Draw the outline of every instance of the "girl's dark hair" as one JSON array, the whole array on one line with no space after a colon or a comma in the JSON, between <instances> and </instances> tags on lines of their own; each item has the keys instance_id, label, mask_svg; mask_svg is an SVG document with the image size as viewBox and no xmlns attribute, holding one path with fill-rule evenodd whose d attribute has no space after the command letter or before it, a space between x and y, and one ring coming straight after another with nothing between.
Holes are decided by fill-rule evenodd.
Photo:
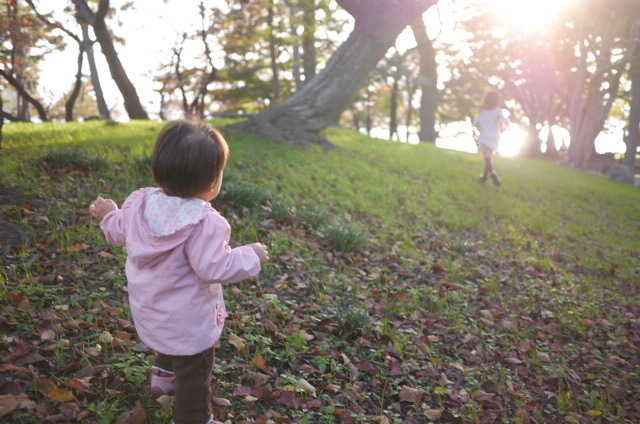
<instances>
[{"instance_id":1,"label":"girl's dark hair","mask_svg":"<svg viewBox=\"0 0 640 424\"><path fill-rule=\"evenodd\" d=\"M190 198L209 189L221 176L226 165L229 153L228 145L219 131L209 124L180 120L168 123L161 131L156 141L152 163L153 172L156 183L167 195Z\"/></svg>"},{"instance_id":2,"label":"girl's dark hair","mask_svg":"<svg viewBox=\"0 0 640 424\"><path fill-rule=\"evenodd\" d=\"M500 102L500 96L499 92L495 91L490 91L485 95L484 102L482 108L483 109L487 109L489 110L497 108Z\"/></svg>"}]
</instances>

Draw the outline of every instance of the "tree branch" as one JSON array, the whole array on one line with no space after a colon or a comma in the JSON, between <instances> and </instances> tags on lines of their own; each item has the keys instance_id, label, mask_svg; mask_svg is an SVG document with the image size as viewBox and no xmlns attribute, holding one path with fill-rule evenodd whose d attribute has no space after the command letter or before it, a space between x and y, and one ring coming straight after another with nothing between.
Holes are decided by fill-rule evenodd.
<instances>
[{"instance_id":1,"label":"tree branch","mask_svg":"<svg viewBox=\"0 0 640 424\"><path fill-rule=\"evenodd\" d=\"M32 103L38 112L39 116L42 121L47 121L49 120L44 109L41 104L30 95L25 89L19 81L18 81L12 76L4 71L5 70L0 69L0 76L3 76L28 102Z\"/></svg>"},{"instance_id":2,"label":"tree branch","mask_svg":"<svg viewBox=\"0 0 640 424\"><path fill-rule=\"evenodd\" d=\"M74 39L79 44L83 44L79 37L64 27L61 23L57 22L52 22L48 20L46 16L42 15L36 8L32 0L26 0L29 5L38 18L50 28L55 28L61 30Z\"/></svg>"},{"instance_id":3,"label":"tree branch","mask_svg":"<svg viewBox=\"0 0 640 424\"><path fill-rule=\"evenodd\" d=\"M76 9L79 14L89 25L93 26L96 21L96 16L94 12L89 7L85 0L71 0L76 7Z\"/></svg>"}]
</instances>

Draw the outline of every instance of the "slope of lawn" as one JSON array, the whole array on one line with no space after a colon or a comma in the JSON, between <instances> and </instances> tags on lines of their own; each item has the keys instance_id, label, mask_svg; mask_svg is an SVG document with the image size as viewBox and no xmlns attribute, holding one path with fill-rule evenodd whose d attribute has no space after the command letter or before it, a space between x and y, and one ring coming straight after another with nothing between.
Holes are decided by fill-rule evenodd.
<instances>
[{"instance_id":1,"label":"slope of lawn","mask_svg":"<svg viewBox=\"0 0 640 424\"><path fill-rule=\"evenodd\" d=\"M483 160L477 155L440 149L430 144L410 145L373 139L349 130L332 128L325 134L338 148L326 151L319 147L302 149L241 134L227 134L232 154L220 197L212 202L233 225L233 243L264 242L270 247L272 260L258 278L224 288L231 316L216 355L214 404L217 419L231 423L640 423L640 190L545 161L496 158L503 187L477 183ZM171 423L171 398L152 396L145 388L152 352L138 340L128 310L123 249L108 245L86 207L96 195L112 197L119 205L135 188L151 185L150 156L160 122L88 123L6 124L0 159L0 227L20 228L26 238L19 247L2 243L0 261L0 419L8 423L57 422L114 423Z\"/></svg>"}]
</instances>

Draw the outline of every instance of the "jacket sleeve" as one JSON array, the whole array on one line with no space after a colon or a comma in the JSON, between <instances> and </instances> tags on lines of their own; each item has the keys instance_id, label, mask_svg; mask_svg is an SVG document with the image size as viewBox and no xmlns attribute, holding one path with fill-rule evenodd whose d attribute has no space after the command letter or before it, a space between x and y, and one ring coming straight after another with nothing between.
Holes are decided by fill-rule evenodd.
<instances>
[{"instance_id":1,"label":"jacket sleeve","mask_svg":"<svg viewBox=\"0 0 640 424\"><path fill-rule=\"evenodd\" d=\"M248 245L232 248L228 244L230 237L230 227L227 221L215 211L207 215L196 227L185 244L185 252L190 264L199 278L208 283L231 284L257 276L261 269L259 256Z\"/></svg>"},{"instance_id":2,"label":"jacket sleeve","mask_svg":"<svg viewBox=\"0 0 640 424\"><path fill-rule=\"evenodd\" d=\"M127 217L130 212L132 203L140 194L142 190L138 190L130 195L125 201L121 209L109 212L103 219L101 223L101 227L108 242L116 245L125 246L126 244L126 223Z\"/></svg>"}]
</instances>

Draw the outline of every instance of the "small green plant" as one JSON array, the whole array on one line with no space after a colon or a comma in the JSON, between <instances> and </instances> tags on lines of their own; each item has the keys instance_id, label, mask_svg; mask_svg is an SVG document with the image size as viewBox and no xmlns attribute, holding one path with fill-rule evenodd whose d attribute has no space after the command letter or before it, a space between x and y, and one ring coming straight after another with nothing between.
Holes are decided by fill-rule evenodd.
<instances>
[{"instance_id":1,"label":"small green plant","mask_svg":"<svg viewBox=\"0 0 640 424\"><path fill-rule=\"evenodd\" d=\"M269 200L264 207L265 210L271 218L277 221L286 221L292 219L296 214L296 209L294 205L290 202L282 199L274 198Z\"/></svg>"},{"instance_id":2,"label":"small green plant","mask_svg":"<svg viewBox=\"0 0 640 424\"><path fill-rule=\"evenodd\" d=\"M307 228L312 229L319 229L325 226L328 221L330 216L330 212L324 208L314 207L300 207L297 212L297 217Z\"/></svg>"},{"instance_id":3,"label":"small green plant","mask_svg":"<svg viewBox=\"0 0 640 424\"><path fill-rule=\"evenodd\" d=\"M216 201L234 203L235 205L250 208L267 205L272 199L271 193L267 190L261 187L236 181L232 178L231 178L223 184L223 187L221 192Z\"/></svg>"},{"instance_id":4,"label":"small green plant","mask_svg":"<svg viewBox=\"0 0 640 424\"><path fill-rule=\"evenodd\" d=\"M345 224L334 223L327 228L325 232L334 250L345 252L352 252L362 247L365 243L365 238L362 232L359 231L350 226L344 225Z\"/></svg>"},{"instance_id":5,"label":"small green plant","mask_svg":"<svg viewBox=\"0 0 640 424\"><path fill-rule=\"evenodd\" d=\"M354 338L361 334L366 327L371 324L372 318L367 310L355 307L351 307L345 310L341 310L334 312L333 317L336 321L344 338L349 339Z\"/></svg>"}]
</instances>

